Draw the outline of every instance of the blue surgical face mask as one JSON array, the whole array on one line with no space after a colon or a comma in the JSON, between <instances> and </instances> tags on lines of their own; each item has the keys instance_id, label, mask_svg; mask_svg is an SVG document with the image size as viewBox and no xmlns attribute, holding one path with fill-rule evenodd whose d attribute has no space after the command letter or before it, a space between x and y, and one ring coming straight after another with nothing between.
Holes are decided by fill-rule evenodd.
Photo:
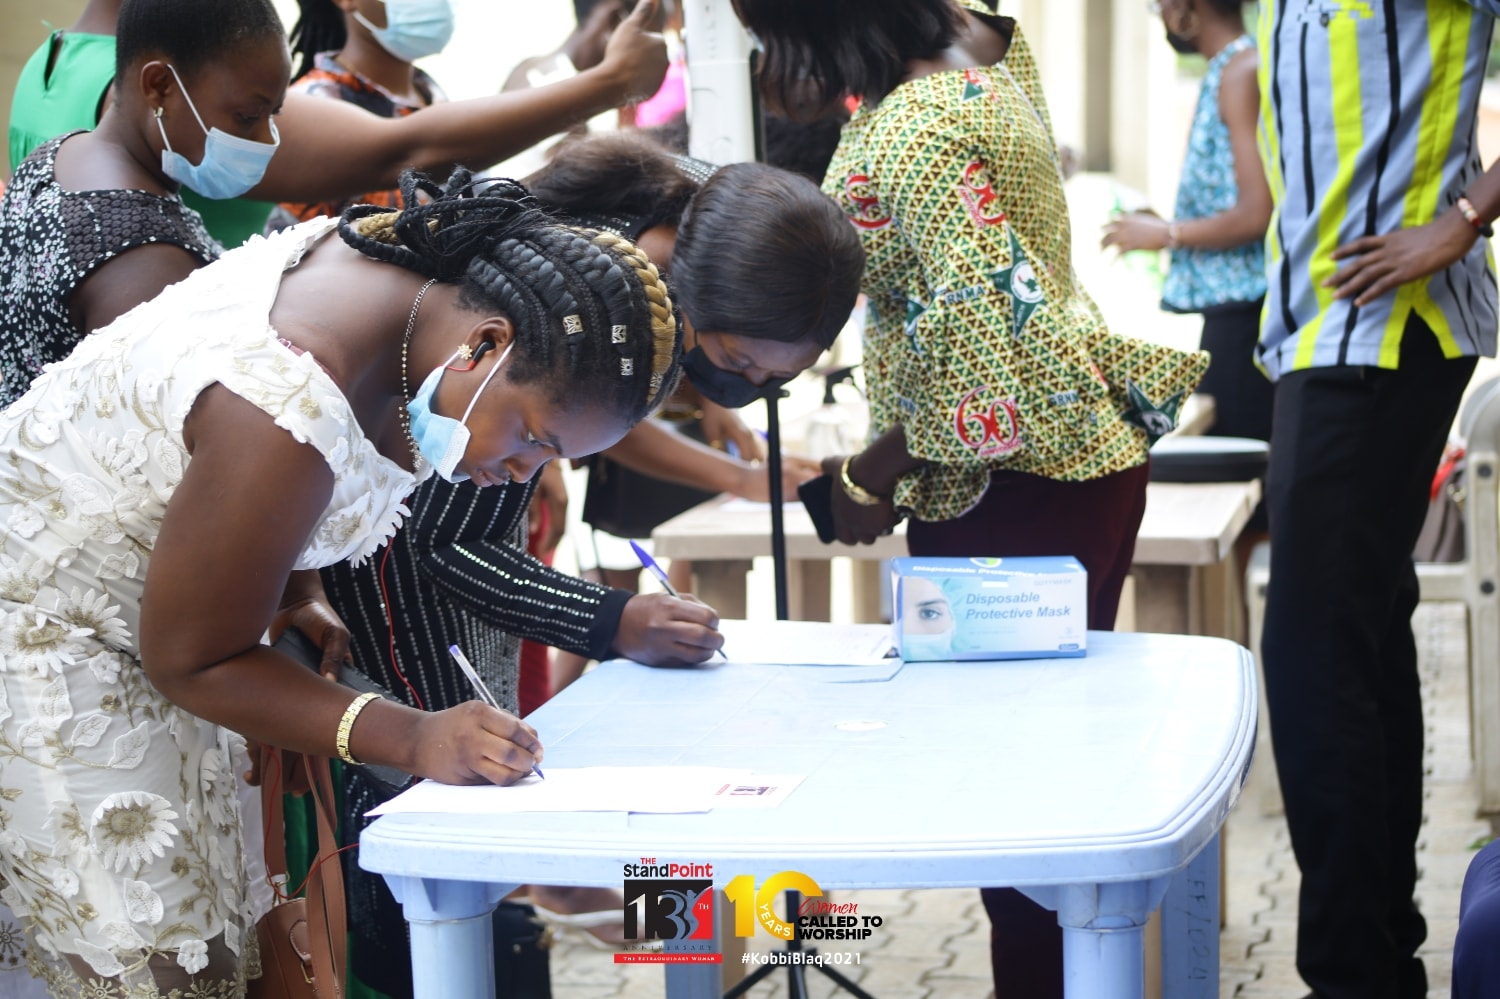
<instances>
[{"instance_id":1,"label":"blue surgical face mask","mask_svg":"<svg viewBox=\"0 0 1500 999\"><path fill-rule=\"evenodd\" d=\"M383 0L386 6L386 28L378 27L356 10L353 16L358 22L368 29L379 44L395 58L409 62L441 52L451 39L454 32L454 16L449 0Z\"/></svg>"},{"instance_id":2,"label":"blue surgical face mask","mask_svg":"<svg viewBox=\"0 0 1500 999\"><path fill-rule=\"evenodd\" d=\"M952 658L951 644L954 633L950 630L933 634L916 634L906 633L902 635L901 658L907 661L944 661Z\"/></svg>"},{"instance_id":3,"label":"blue surgical face mask","mask_svg":"<svg viewBox=\"0 0 1500 999\"><path fill-rule=\"evenodd\" d=\"M447 367L459 355L455 353L445 364L434 369L426 378L415 395L407 404L411 433L423 458L431 465L438 476L451 483L467 481L467 476L459 477L454 474L459 462L463 459L471 436L466 423L480 396L505 360L514 344L513 340L505 348L477 389L461 419L455 419L435 413L432 408L432 399Z\"/></svg>"},{"instance_id":4,"label":"blue surgical face mask","mask_svg":"<svg viewBox=\"0 0 1500 999\"><path fill-rule=\"evenodd\" d=\"M202 160L196 166L172 149L162 121L162 108L156 109L156 120L165 145L162 155L162 170L170 178L209 199L224 200L240 197L260 182L273 155L279 147L279 134L274 121L270 122L272 143L262 143L229 135L216 127L210 129L205 125L175 68L169 64L169 68L206 137Z\"/></svg>"}]
</instances>

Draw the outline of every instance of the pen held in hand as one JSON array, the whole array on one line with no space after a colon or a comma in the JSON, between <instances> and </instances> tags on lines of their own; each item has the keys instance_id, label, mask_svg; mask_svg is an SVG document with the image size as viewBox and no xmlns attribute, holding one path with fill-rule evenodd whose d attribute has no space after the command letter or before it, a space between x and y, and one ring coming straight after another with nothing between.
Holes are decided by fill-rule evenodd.
<instances>
[{"instance_id":1,"label":"pen held in hand","mask_svg":"<svg viewBox=\"0 0 1500 999\"><path fill-rule=\"evenodd\" d=\"M680 598L680 595L671 584L666 574L652 556L634 541L630 539L629 543L644 568L655 577L666 593L675 598ZM727 661L727 656L721 648L715 652Z\"/></svg>"},{"instance_id":2,"label":"pen held in hand","mask_svg":"<svg viewBox=\"0 0 1500 999\"><path fill-rule=\"evenodd\" d=\"M457 645L453 644L449 648L450 653L484 702L497 710L501 710L497 700L489 690L463 652ZM532 771L539 779L545 779L544 773L534 764Z\"/></svg>"}]
</instances>

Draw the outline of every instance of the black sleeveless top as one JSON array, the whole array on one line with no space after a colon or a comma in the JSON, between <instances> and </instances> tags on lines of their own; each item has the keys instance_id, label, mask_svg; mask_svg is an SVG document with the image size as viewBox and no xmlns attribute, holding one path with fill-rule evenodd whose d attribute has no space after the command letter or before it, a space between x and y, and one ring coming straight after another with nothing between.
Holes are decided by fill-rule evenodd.
<instances>
[{"instance_id":1,"label":"black sleeveless top","mask_svg":"<svg viewBox=\"0 0 1500 999\"><path fill-rule=\"evenodd\" d=\"M46 364L65 358L88 331L77 330L70 315L70 299L77 286L100 265L136 247L161 243L179 246L205 265L223 252L204 227L200 216L174 196L166 197L135 189L68 191L59 186L53 174L57 150L74 132L54 138L35 150L17 169L0 203L0 362L0 407L7 406L24 393Z\"/></svg>"}]
</instances>

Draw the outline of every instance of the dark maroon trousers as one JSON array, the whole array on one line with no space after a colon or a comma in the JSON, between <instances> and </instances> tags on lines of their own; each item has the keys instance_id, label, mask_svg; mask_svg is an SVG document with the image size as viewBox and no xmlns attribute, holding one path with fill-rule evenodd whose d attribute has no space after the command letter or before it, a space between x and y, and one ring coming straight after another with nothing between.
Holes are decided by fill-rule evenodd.
<instances>
[{"instance_id":1,"label":"dark maroon trousers","mask_svg":"<svg viewBox=\"0 0 1500 999\"><path fill-rule=\"evenodd\" d=\"M1088 572L1088 627L1093 630L1112 630L1123 585L1131 564L1135 540L1144 513L1149 465L1142 466L1085 482L1065 482L1007 470L993 472L990 485L979 505L957 519L939 522L911 521L908 526L908 547L911 555L979 557L1074 556ZM983 889L981 894L992 924L991 950L996 999L1063 999L1062 933L1054 914L1014 889Z\"/></svg>"}]
</instances>

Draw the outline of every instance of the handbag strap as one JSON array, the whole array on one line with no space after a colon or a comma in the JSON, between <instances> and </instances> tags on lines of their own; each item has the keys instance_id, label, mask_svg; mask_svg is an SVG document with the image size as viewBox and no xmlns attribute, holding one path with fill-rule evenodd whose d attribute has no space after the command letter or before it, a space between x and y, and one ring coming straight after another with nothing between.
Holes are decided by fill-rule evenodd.
<instances>
[{"instance_id":1,"label":"handbag strap","mask_svg":"<svg viewBox=\"0 0 1500 999\"><path fill-rule=\"evenodd\" d=\"M283 767L284 763L282 751L260 743L255 749L259 754L260 789L264 830L265 867L278 901L291 887L285 884L287 869L283 797L281 789L284 782ZM276 879L280 875L283 883L278 884Z\"/></svg>"},{"instance_id":2,"label":"handbag strap","mask_svg":"<svg viewBox=\"0 0 1500 999\"><path fill-rule=\"evenodd\" d=\"M343 993L347 940L347 914L334 811L335 797L329 758L303 755L316 819L319 846L306 881L307 921L314 976L320 997L339 999ZM280 790L287 762L281 749L262 746L261 792L266 828L266 868L270 876L287 875L283 796ZM285 885L280 894L290 892L294 886Z\"/></svg>"}]
</instances>

